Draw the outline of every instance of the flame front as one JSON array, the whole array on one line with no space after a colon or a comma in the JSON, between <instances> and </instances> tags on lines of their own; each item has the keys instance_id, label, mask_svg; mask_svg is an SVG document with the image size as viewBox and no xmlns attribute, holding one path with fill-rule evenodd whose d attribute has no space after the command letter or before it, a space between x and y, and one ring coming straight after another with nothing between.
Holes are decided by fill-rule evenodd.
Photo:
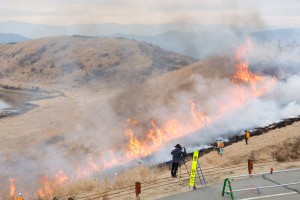
<instances>
[{"instance_id":1,"label":"flame front","mask_svg":"<svg viewBox=\"0 0 300 200\"><path fill-rule=\"evenodd\" d=\"M253 48L250 38L247 38L246 45L243 45L238 48L236 54L236 71L232 78L233 87L226 89L229 97L227 101L221 102L214 108L219 112L214 116L209 116L203 111L199 111L196 104L193 100L189 101L191 105L190 120L188 123L181 122L175 119L171 119L159 126L154 120L150 121L152 128L147 131L146 132L144 137L137 137L134 128L140 123L133 123L131 119L127 119L127 127L124 134L129 137L129 143L126 155L128 159L135 159L141 157L145 157L151 154L168 142L186 135L192 132L202 128L217 120L229 111L239 108L246 103L248 99L259 97L275 85L277 79L266 79L263 76L252 73L249 69L249 63L245 58L246 54L251 51Z\"/></svg>"},{"instance_id":2,"label":"flame front","mask_svg":"<svg viewBox=\"0 0 300 200\"><path fill-rule=\"evenodd\" d=\"M177 138L179 138L193 131L203 127L209 123L210 119L204 112L200 112L196 110L196 104L191 100L191 113L192 119L190 123L186 124L180 124L176 119L172 119L167 121L160 127L154 119L150 121L151 128L146 132L144 139L139 139L136 135L134 131L134 126L133 122L138 120L134 120L128 119L127 122L127 127L125 131L125 135L129 136L129 143L128 148L126 153L126 157L131 160L142 157L146 157L154 152L164 144Z\"/></svg>"},{"instance_id":3,"label":"flame front","mask_svg":"<svg viewBox=\"0 0 300 200\"><path fill-rule=\"evenodd\" d=\"M236 68L236 72L232 79L234 83L251 83L255 84L258 80L259 81L263 80L263 76L253 74L249 69L249 62L246 60L245 59L247 52L252 51L253 48L251 40L248 37L246 45L243 45L239 47L236 53L236 61L237 63Z\"/></svg>"},{"instance_id":4,"label":"flame front","mask_svg":"<svg viewBox=\"0 0 300 200\"><path fill-rule=\"evenodd\" d=\"M11 200L15 200L16 198L16 192L15 179L13 178L9 178L10 184L10 190L9 199Z\"/></svg>"},{"instance_id":5,"label":"flame front","mask_svg":"<svg viewBox=\"0 0 300 200\"><path fill-rule=\"evenodd\" d=\"M191 101L191 113L193 121L193 125L195 129L198 129L209 123L210 121L209 117L203 112L198 112L196 109L196 105L194 101Z\"/></svg>"},{"instance_id":6,"label":"flame front","mask_svg":"<svg viewBox=\"0 0 300 200\"><path fill-rule=\"evenodd\" d=\"M45 198L52 198L53 189L52 188L50 184L50 181L49 181L47 176L42 176L40 179L41 185L42 183L42 188L38 190L38 194L40 198L44 199Z\"/></svg>"},{"instance_id":7,"label":"flame front","mask_svg":"<svg viewBox=\"0 0 300 200\"><path fill-rule=\"evenodd\" d=\"M69 178L64 172L60 170L55 176L55 185L56 185L58 186L68 182Z\"/></svg>"}]
</instances>

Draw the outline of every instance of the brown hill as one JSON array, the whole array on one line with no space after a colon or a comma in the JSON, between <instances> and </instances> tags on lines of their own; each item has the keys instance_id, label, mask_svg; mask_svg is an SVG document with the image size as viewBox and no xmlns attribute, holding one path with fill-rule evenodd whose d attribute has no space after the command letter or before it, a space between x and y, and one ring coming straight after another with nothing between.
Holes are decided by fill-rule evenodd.
<instances>
[{"instance_id":1,"label":"brown hill","mask_svg":"<svg viewBox=\"0 0 300 200\"><path fill-rule=\"evenodd\" d=\"M221 83L218 81L228 78L228 81L235 72L235 65L234 60L227 57L215 57L195 63L175 71L168 72L156 77L149 79L142 84L135 85L119 94L112 102L113 107L117 113L121 111L124 116L130 116L139 119L145 119L145 113L150 113L158 107L163 107L172 110L179 109L177 105L182 105L183 99L179 96L184 96L187 100L194 99L192 100L204 101L207 96L212 96L219 92ZM200 89L199 87L204 87Z\"/></svg>"},{"instance_id":2,"label":"brown hill","mask_svg":"<svg viewBox=\"0 0 300 200\"><path fill-rule=\"evenodd\" d=\"M167 71L171 71L190 64L196 60L189 57L179 55L174 53L149 44L120 38L118 39L102 39L89 37L77 36L68 37L57 37L38 39L16 44L10 44L0 45L0 76L2 80L5 79L16 82L33 83L51 82L53 83L80 82L95 80L114 82L118 85L142 82L148 77Z\"/></svg>"}]
</instances>

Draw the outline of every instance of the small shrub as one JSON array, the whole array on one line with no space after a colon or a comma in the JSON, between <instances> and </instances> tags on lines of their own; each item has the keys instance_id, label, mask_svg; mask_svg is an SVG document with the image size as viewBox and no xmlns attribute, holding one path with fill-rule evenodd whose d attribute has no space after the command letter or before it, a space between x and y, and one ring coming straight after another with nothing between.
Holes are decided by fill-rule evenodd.
<instances>
[{"instance_id":1,"label":"small shrub","mask_svg":"<svg viewBox=\"0 0 300 200\"><path fill-rule=\"evenodd\" d=\"M277 161L280 162L286 162L296 160L300 158L300 147L299 149L300 143L300 137L294 139L290 139L286 141L280 146L278 146L276 151L272 153L273 158Z\"/></svg>"}]
</instances>

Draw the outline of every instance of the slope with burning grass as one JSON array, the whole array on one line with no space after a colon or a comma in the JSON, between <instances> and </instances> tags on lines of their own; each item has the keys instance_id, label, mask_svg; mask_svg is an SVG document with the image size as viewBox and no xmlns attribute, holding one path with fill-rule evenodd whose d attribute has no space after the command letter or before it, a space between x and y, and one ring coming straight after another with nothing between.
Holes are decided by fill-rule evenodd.
<instances>
[{"instance_id":1,"label":"slope with burning grass","mask_svg":"<svg viewBox=\"0 0 300 200\"><path fill-rule=\"evenodd\" d=\"M128 89L122 92L112 101L112 105L115 111L122 111L121 115L127 116L131 116L132 118L150 120L144 118L144 113L148 113L157 107L162 106L172 109L176 109L176 106L183 102L178 102L178 94L186 94L191 97L193 97L198 101L204 100L206 95L212 96L220 91L220 86L214 81L221 79L229 79L235 73L235 64L234 60L227 57L213 57L200 62L195 63L178 70L162 74L160 76L154 77L144 82L143 84L135 85ZM203 87L210 86L204 90L210 93L199 95L199 81L203 80Z\"/></svg>"},{"instance_id":2,"label":"slope with burning grass","mask_svg":"<svg viewBox=\"0 0 300 200\"><path fill-rule=\"evenodd\" d=\"M229 146L225 146L223 156L218 155L216 151L213 151L200 157L199 160L206 180L208 185L220 183L228 176L246 175L248 173L247 168L247 159L252 159L254 162L254 173L268 172L272 168L277 171L283 169L296 168L300 168L300 156L298 148L300 132L300 122L296 122L285 127L271 130L261 135L250 137L248 146L244 141L236 142ZM86 198L98 198L130 199L134 199L134 186L135 182L142 182L142 189L141 198L150 200L169 195L189 191L189 176L184 165L181 169L181 178L174 179L170 177L170 169L165 167L154 167L150 168L142 164L117 174L109 179L105 178L100 179L94 178L80 180L69 185L55 189L53 195L59 197L64 200L71 196ZM186 158L188 170L191 166L191 161Z\"/></svg>"}]
</instances>

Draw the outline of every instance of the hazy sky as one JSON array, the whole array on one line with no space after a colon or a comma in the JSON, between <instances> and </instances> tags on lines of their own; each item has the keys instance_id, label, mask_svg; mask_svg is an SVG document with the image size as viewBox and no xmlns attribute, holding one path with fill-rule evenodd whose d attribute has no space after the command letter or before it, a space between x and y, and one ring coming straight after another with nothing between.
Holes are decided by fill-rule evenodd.
<instances>
[{"instance_id":1,"label":"hazy sky","mask_svg":"<svg viewBox=\"0 0 300 200\"><path fill-rule=\"evenodd\" d=\"M300 27L300 0L0 0L0 21L15 20L24 22L39 23L57 25L66 25L80 23L84 24L105 23L112 23L133 24L137 23L144 24L157 24L175 22L188 22L204 24L232 24L247 23L253 20L257 23L262 23L267 26L286 27Z\"/></svg>"}]
</instances>

